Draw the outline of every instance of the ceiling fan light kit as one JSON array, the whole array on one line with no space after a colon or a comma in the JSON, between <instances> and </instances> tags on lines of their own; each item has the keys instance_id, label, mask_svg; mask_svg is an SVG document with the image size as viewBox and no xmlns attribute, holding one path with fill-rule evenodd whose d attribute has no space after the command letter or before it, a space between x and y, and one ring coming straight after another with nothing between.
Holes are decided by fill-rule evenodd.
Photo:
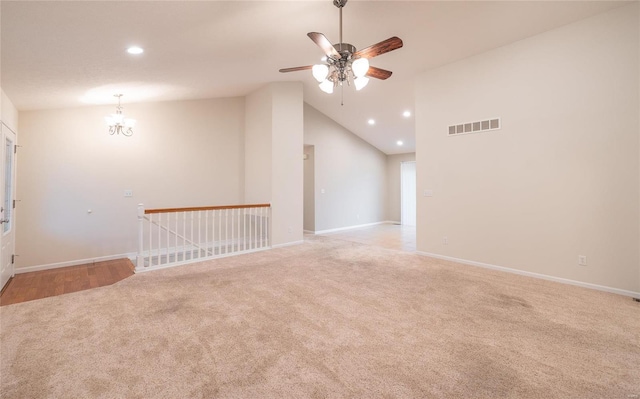
<instances>
[{"instance_id":1,"label":"ceiling fan light kit","mask_svg":"<svg viewBox=\"0 0 640 399\"><path fill-rule=\"evenodd\" d=\"M393 72L370 66L368 59L403 47L403 41L397 37L393 37L358 51L354 45L342 42L342 9L346 4L348 0L333 0L333 4L340 10L340 42L332 45L330 41L320 32L311 32L307 34L324 52L327 56L322 60L326 63L307 66L279 69L282 73L311 69L313 77L318 81L320 90L329 94L333 93L335 87L339 86L343 87L344 83L350 86L352 81L357 91L363 89L369 82L369 77L385 80L391 76Z\"/></svg>"}]
</instances>

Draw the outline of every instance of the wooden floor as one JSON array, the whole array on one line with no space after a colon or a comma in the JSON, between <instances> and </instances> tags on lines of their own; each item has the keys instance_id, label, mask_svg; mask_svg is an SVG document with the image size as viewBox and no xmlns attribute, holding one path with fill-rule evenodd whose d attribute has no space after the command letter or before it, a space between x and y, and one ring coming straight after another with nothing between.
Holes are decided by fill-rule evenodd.
<instances>
[{"instance_id":1,"label":"wooden floor","mask_svg":"<svg viewBox=\"0 0 640 399\"><path fill-rule=\"evenodd\" d=\"M0 297L0 306L14 304L64 294L110 285L134 275L134 267L129 259L119 259L110 261L98 262L90 264L18 274L9 282Z\"/></svg>"}]
</instances>

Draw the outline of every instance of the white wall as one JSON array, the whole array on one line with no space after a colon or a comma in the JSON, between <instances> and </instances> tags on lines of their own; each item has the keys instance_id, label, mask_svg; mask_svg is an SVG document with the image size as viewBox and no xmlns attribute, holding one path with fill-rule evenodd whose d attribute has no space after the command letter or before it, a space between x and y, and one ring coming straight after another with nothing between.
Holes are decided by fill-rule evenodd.
<instances>
[{"instance_id":1,"label":"white wall","mask_svg":"<svg viewBox=\"0 0 640 399\"><path fill-rule=\"evenodd\" d=\"M315 154L315 231L321 231L383 221L385 220L386 206L386 155L306 103L304 107L304 145L314 145Z\"/></svg>"},{"instance_id":2,"label":"white wall","mask_svg":"<svg viewBox=\"0 0 640 399\"><path fill-rule=\"evenodd\" d=\"M136 251L136 204L143 203L149 208L237 204L243 202L244 178L244 98L221 99L124 105L124 114L138 120L133 137L110 136L105 129L104 116L115 111L115 106L94 106L71 109L20 112L20 141L22 146L18 159L18 199L17 240L18 268L130 253ZM124 189L133 189L133 198L124 198Z\"/></svg>"},{"instance_id":3,"label":"white wall","mask_svg":"<svg viewBox=\"0 0 640 399\"><path fill-rule=\"evenodd\" d=\"M0 89L0 120L12 130L16 133L18 130L18 112L12 102L5 93L5 92Z\"/></svg>"},{"instance_id":4,"label":"white wall","mask_svg":"<svg viewBox=\"0 0 640 399\"><path fill-rule=\"evenodd\" d=\"M272 229L272 244L278 245L303 241L303 130L303 87L301 82L271 83L272 95L272 213L273 218Z\"/></svg>"},{"instance_id":5,"label":"white wall","mask_svg":"<svg viewBox=\"0 0 640 399\"><path fill-rule=\"evenodd\" d=\"M245 192L246 201L252 203L270 203L272 215L271 233L273 246L302 241L303 237L303 139L302 83L298 82L281 82L270 84L246 96L246 112L245 135L246 139L245 162L246 167Z\"/></svg>"},{"instance_id":6,"label":"white wall","mask_svg":"<svg viewBox=\"0 0 640 399\"><path fill-rule=\"evenodd\" d=\"M404 162L415 161L415 153L407 153L405 154L401 154L387 155L386 168L386 174L388 195L386 219L389 221L401 223L401 163Z\"/></svg>"},{"instance_id":7,"label":"white wall","mask_svg":"<svg viewBox=\"0 0 640 399\"><path fill-rule=\"evenodd\" d=\"M639 63L638 4L636 3L422 74L418 80L416 91L416 122L418 190L434 189L434 197L418 197L418 251L502 266L624 290L640 291L639 224L640 211L639 184ZM503 128L498 131L447 137L447 125L501 116ZM578 255L588 256L588 267L577 266ZM447 235L449 244L443 245L442 237Z\"/></svg>"},{"instance_id":8,"label":"white wall","mask_svg":"<svg viewBox=\"0 0 640 399\"><path fill-rule=\"evenodd\" d=\"M272 100L271 89L268 85L246 96L245 101L246 105L245 112L245 155L244 159L245 165L245 201L249 204L270 203L271 199L272 167Z\"/></svg>"},{"instance_id":9,"label":"white wall","mask_svg":"<svg viewBox=\"0 0 640 399\"><path fill-rule=\"evenodd\" d=\"M306 157L303 162L304 166L304 212L303 227L305 231L311 232L315 231L315 158L314 154L315 150L314 146L310 145L304 145L304 154Z\"/></svg>"}]
</instances>

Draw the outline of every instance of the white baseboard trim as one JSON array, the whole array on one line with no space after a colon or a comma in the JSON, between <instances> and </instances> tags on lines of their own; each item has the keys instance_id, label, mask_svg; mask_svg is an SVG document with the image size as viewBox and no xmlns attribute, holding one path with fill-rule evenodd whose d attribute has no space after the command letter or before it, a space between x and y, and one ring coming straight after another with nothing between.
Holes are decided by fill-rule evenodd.
<instances>
[{"instance_id":1,"label":"white baseboard trim","mask_svg":"<svg viewBox=\"0 0 640 399\"><path fill-rule=\"evenodd\" d=\"M385 221L379 221L381 222L377 222L365 224L349 226L339 228L323 230L313 232L309 232L317 235L331 233L343 231L360 228L366 227L383 224L392 224L397 222Z\"/></svg>"},{"instance_id":2,"label":"white baseboard trim","mask_svg":"<svg viewBox=\"0 0 640 399\"><path fill-rule=\"evenodd\" d=\"M273 245L270 247L273 249L291 246L303 244L304 242L304 240L298 240L300 241L296 241L285 243Z\"/></svg>"},{"instance_id":3,"label":"white baseboard trim","mask_svg":"<svg viewBox=\"0 0 640 399\"><path fill-rule=\"evenodd\" d=\"M83 259L39 265L23 267L19 268L15 268L15 274L19 274L38 271L46 270L79 265L88 264L96 262L106 261L125 258L129 258L135 264L136 253L126 253L122 254L105 256Z\"/></svg>"},{"instance_id":4,"label":"white baseboard trim","mask_svg":"<svg viewBox=\"0 0 640 399\"><path fill-rule=\"evenodd\" d=\"M640 292L637 292L610 287L563 278L532 272L500 266L474 261L426 252L416 251L415 253L419 255L455 262L463 264L485 268L536 278L556 282L592 289L631 297L640 298Z\"/></svg>"}]
</instances>

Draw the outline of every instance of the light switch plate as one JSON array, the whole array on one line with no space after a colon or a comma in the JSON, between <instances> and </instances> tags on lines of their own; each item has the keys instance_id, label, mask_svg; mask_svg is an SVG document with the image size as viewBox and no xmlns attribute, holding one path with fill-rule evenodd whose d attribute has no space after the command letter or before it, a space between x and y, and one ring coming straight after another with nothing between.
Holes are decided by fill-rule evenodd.
<instances>
[{"instance_id":1,"label":"light switch plate","mask_svg":"<svg viewBox=\"0 0 640 399\"><path fill-rule=\"evenodd\" d=\"M423 196L426 197L433 197L433 190L429 189L425 189L423 193Z\"/></svg>"}]
</instances>

